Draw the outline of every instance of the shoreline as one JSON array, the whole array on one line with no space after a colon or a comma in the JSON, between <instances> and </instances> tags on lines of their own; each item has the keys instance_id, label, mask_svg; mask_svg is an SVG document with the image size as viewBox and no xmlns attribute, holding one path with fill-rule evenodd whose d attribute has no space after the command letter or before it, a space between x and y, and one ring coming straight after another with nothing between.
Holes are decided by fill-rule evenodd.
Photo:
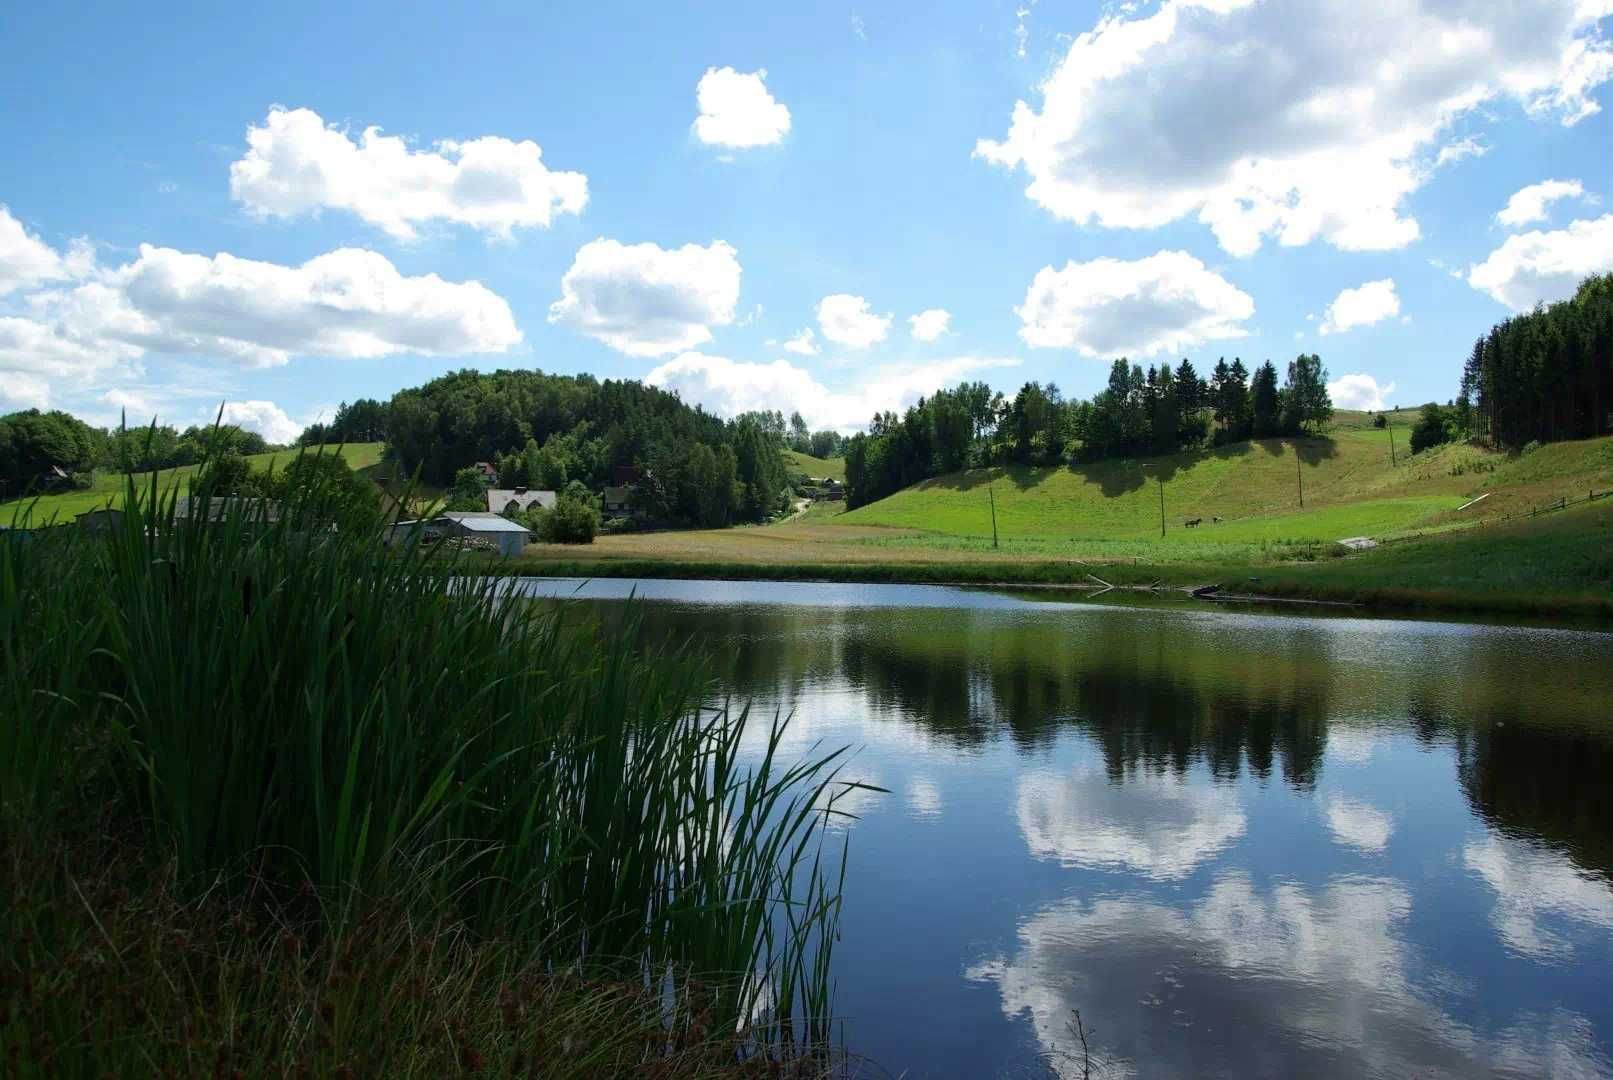
<instances>
[{"instance_id":1,"label":"shoreline","mask_svg":"<svg viewBox=\"0 0 1613 1080\"><path fill-rule=\"evenodd\" d=\"M664 559L559 559L522 557L489 567L496 576L546 578L624 578L925 585L974 588L1041 589L1094 596L1112 591L1141 596L1175 595L1204 603L1323 607L1375 614L1522 617L1554 624L1613 629L1613 596L1474 590L1455 585L1439 588L1304 580L1305 572L1318 564L1276 567L1221 567L1185 576L1183 567L1113 564L1095 565L1054 562L773 563L757 562L721 563Z\"/></svg>"}]
</instances>

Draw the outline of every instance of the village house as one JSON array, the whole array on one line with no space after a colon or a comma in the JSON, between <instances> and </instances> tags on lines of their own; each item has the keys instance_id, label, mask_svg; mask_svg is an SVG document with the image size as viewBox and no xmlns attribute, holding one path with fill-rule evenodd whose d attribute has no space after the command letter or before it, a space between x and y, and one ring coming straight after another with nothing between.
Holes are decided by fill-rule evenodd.
<instances>
[{"instance_id":1,"label":"village house","mask_svg":"<svg viewBox=\"0 0 1613 1080\"><path fill-rule=\"evenodd\" d=\"M493 463L482 461L474 462L472 467L476 470L479 479L484 487L491 487L497 482L497 468Z\"/></svg>"},{"instance_id":2,"label":"village house","mask_svg":"<svg viewBox=\"0 0 1613 1080\"><path fill-rule=\"evenodd\" d=\"M510 489L491 488L487 492L487 508L489 512L507 515L513 512L527 512L535 508L549 510L554 508L557 500L557 492L550 490L538 490L521 487Z\"/></svg>"},{"instance_id":3,"label":"village house","mask_svg":"<svg viewBox=\"0 0 1613 1080\"><path fill-rule=\"evenodd\" d=\"M603 514L607 517L625 517L636 516L639 512L633 500L636 487L611 485L604 488L602 500Z\"/></svg>"}]
</instances>

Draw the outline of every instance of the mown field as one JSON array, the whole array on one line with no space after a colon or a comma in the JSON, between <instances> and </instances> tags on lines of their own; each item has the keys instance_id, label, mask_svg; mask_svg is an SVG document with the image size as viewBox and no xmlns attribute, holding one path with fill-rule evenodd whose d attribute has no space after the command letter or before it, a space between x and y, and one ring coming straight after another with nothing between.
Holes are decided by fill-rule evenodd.
<instances>
[{"instance_id":1,"label":"mown field","mask_svg":"<svg viewBox=\"0 0 1613 1080\"><path fill-rule=\"evenodd\" d=\"M111 505L121 505L126 490L125 477L121 473L102 471L96 473L92 487L85 490L0 503L0 525L37 524L68 520L79 514ZM381 461L384 443L347 444L340 453L354 470L373 467ZM300 452L292 449L250 456L246 459L256 470L265 471L273 467L282 468ZM159 484L164 491L183 483L196 473L198 466L185 466L160 471ZM149 488L150 474L141 474L142 487Z\"/></svg>"}]
</instances>

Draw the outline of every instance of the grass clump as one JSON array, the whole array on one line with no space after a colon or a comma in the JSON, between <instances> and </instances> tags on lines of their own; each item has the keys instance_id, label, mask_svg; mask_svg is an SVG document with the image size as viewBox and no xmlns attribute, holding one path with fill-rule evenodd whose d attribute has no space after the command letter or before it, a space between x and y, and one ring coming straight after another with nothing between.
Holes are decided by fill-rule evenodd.
<instances>
[{"instance_id":1,"label":"grass clump","mask_svg":"<svg viewBox=\"0 0 1613 1080\"><path fill-rule=\"evenodd\" d=\"M2 962L0 1050L36 1074L143 1072L159 1058L184 1074L198 1063L170 1045L177 1016L256 1070L356 1067L373 1075L442 1074L447 1051L433 1032L482 1032L503 993L526 993L528 1019L504 1036L456 1038L485 1063L497 1046L506 1075L543 1031L574 1030L573 1051L545 1075L613 1075L628 1066L679 1076L685 1048L700 1043L703 1066L812 1061L829 1040L828 953L838 919L841 866L822 850L824 816L836 812L838 752L790 765L777 759L780 725L757 747L744 713L713 707L696 657L647 651L629 627L606 631L565 612L509 599L498 581L464 575L465 564L421 546L384 550L371 529L336 527L318 488L295 491L283 506L232 504L179 521L172 495L156 483L125 495L125 517L104 536L66 528L0 541L0 823L25 950ZM144 1004L141 1018L74 1029L73 1009L96 1011L85 987L38 999L40 982L93 940ZM349 1013L322 990L333 971L354 997ZM172 949L141 940L146 925L173 928ZM414 1030L424 1039L415 1053L380 1045ZM120 966L132 948L146 958L139 979ZM327 1003L348 1026L320 1034ZM223 999L238 1000L225 1018L198 1016Z\"/></svg>"}]
</instances>

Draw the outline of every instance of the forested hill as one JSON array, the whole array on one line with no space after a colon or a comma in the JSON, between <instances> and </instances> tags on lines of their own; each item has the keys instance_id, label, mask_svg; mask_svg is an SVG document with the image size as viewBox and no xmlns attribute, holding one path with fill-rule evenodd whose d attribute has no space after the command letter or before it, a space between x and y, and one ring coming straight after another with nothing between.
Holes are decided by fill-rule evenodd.
<instances>
[{"instance_id":1,"label":"forested hill","mask_svg":"<svg viewBox=\"0 0 1613 1080\"><path fill-rule=\"evenodd\" d=\"M924 480L968 468L996 465L1042 466L1187 451L1204 446L1299 433L1325 425L1334 411L1326 386L1327 373L1318 355L1301 355L1288 364L1283 382L1270 360L1250 371L1239 360L1219 362L1202 378L1190 360L1145 369L1121 359L1113 362L1106 388L1087 400L1064 398L1053 383L1028 382L1010 399L981 383L967 383L920 400L899 417L891 412L875 417L867 433L853 436L845 450L847 499L853 509Z\"/></svg>"},{"instance_id":2,"label":"forested hill","mask_svg":"<svg viewBox=\"0 0 1613 1080\"><path fill-rule=\"evenodd\" d=\"M500 483L561 490L577 482L594 492L611 481L620 467L637 467L644 473L635 498L653 520L714 526L765 519L786 505L790 488L781 453L788 440L811 439L799 417L792 417L794 432L779 413L750 413L725 422L663 390L634 381L598 380L588 375L560 375L521 370L485 373L465 369L398 393L386 404L370 401L344 406L329 429L309 430L303 441L313 442L355 438L379 426L397 463L434 485L448 486L460 471L478 460L496 464Z\"/></svg>"}]
</instances>

